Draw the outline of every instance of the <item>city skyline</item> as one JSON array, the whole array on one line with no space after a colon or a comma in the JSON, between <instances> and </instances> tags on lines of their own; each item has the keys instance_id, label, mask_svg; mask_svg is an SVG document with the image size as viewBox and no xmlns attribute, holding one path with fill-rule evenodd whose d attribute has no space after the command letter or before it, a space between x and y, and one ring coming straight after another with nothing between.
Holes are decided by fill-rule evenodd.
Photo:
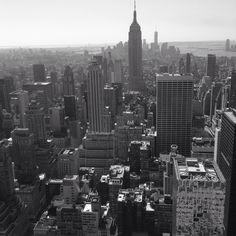
<instances>
[{"instance_id":1,"label":"city skyline","mask_svg":"<svg viewBox=\"0 0 236 236\"><path fill-rule=\"evenodd\" d=\"M127 1L123 0L115 1L104 0L92 2L92 0L86 1L80 1L70 0L69 2L64 0L38 1L21 0L21 1L10 0L1 4L0 15L0 27L2 31L0 42L0 47L16 46L59 45L82 45L105 44L112 44L121 41L128 41L127 29L132 20L133 0ZM181 4L177 1L169 0L168 3L163 0L158 1L150 0L149 5L140 0L136 2L139 22L142 29L142 36L149 42L153 42L155 29L159 32L159 41L163 42L166 41L172 42L181 41L200 41L223 40L227 39L236 40L236 31L233 29L236 22L233 9L235 9L236 3L234 0L228 0L226 4L219 0L215 1L211 0L194 2L190 2L186 0L182 0Z\"/></svg>"}]
</instances>

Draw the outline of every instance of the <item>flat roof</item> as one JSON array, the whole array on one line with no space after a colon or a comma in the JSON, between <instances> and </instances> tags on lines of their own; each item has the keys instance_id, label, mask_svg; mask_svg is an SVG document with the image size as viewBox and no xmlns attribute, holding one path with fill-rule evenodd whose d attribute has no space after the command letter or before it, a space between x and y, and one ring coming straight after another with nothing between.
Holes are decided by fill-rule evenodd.
<instances>
[{"instance_id":1,"label":"flat roof","mask_svg":"<svg viewBox=\"0 0 236 236\"><path fill-rule=\"evenodd\" d=\"M235 115L233 111L227 111L225 112L224 112L227 117L235 124L236 124L236 112L235 110Z\"/></svg>"},{"instance_id":2,"label":"flat roof","mask_svg":"<svg viewBox=\"0 0 236 236\"><path fill-rule=\"evenodd\" d=\"M218 170L215 163L210 161L204 162L200 161L196 158L187 158L185 159L178 160L176 159L175 158L174 163L177 174L177 178L180 179L186 179L200 181L218 182L222 182L225 180L224 179L220 173L220 172L219 168Z\"/></svg>"}]
</instances>

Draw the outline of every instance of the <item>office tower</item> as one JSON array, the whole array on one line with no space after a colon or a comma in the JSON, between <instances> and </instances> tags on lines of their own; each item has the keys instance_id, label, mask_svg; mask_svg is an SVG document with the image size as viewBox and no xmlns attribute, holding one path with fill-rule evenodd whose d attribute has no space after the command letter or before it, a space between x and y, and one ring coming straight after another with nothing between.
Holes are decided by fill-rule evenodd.
<instances>
[{"instance_id":1,"label":"office tower","mask_svg":"<svg viewBox=\"0 0 236 236\"><path fill-rule=\"evenodd\" d=\"M72 68L70 66L66 66L64 71L63 82L63 93L64 97L66 95L75 95L74 79L73 74Z\"/></svg>"},{"instance_id":2,"label":"office tower","mask_svg":"<svg viewBox=\"0 0 236 236\"><path fill-rule=\"evenodd\" d=\"M130 27L129 33L128 46L128 50L129 70L129 86L130 90L139 91L143 91L145 87L144 81L143 81L142 60L142 41L141 30L140 26L137 21L136 16L136 6L134 9L133 17L133 21Z\"/></svg>"},{"instance_id":3,"label":"office tower","mask_svg":"<svg viewBox=\"0 0 236 236\"><path fill-rule=\"evenodd\" d=\"M59 94L59 90L57 80L57 73L56 71L52 71L50 74L50 81L52 84L52 88L54 96L56 96L56 98Z\"/></svg>"},{"instance_id":4,"label":"office tower","mask_svg":"<svg viewBox=\"0 0 236 236\"><path fill-rule=\"evenodd\" d=\"M43 108L41 108L39 103L38 103L34 100L32 100L28 107L28 109L25 113L26 125L27 129L28 127L31 134L32 132L34 135L34 139L35 143L40 144L44 144L46 141L46 131L45 126L44 113Z\"/></svg>"},{"instance_id":5,"label":"office tower","mask_svg":"<svg viewBox=\"0 0 236 236\"><path fill-rule=\"evenodd\" d=\"M117 83L122 83L123 79L123 73L122 62L121 60L117 60L116 58L114 66L114 82Z\"/></svg>"},{"instance_id":6,"label":"office tower","mask_svg":"<svg viewBox=\"0 0 236 236\"><path fill-rule=\"evenodd\" d=\"M10 154L9 145L7 140L3 140L1 141L0 142L0 200L3 201L8 201L11 199L15 192L14 187L13 168L12 162Z\"/></svg>"},{"instance_id":7,"label":"office tower","mask_svg":"<svg viewBox=\"0 0 236 236\"><path fill-rule=\"evenodd\" d=\"M63 196L65 204L74 204L76 203L80 188L79 185L80 180L78 175L66 175L63 179L63 185L62 183L63 192Z\"/></svg>"},{"instance_id":8,"label":"office tower","mask_svg":"<svg viewBox=\"0 0 236 236\"><path fill-rule=\"evenodd\" d=\"M27 234L28 226L29 228L28 216L27 214L28 210L23 202L18 198L16 196L14 185L13 165L12 164L9 147L7 140L2 140L0 143L0 210L0 235L12 235L23 236Z\"/></svg>"},{"instance_id":9,"label":"office tower","mask_svg":"<svg viewBox=\"0 0 236 236\"><path fill-rule=\"evenodd\" d=\"M110 84L115 82L114 77L114 64L112 59L111 52L108 53L109 57L108 60L107 69L108 81L106 81Z\"/></svg>"},{"instance_id":10,"label":"office tower","mask_svg":"<svg viewBox=\"0 0 236 236\"><path fill-rule=\"evenodd\" d=\"M224 210L226 186L225 179L217 164L209 161L201 162L194 158L187 158L185 159L174 159L173 207L173 211L172 218L173 216L172 232L174 236L191 235L224 235ZM227 234L231 236L235 234ZM235 221L235 218L231 219Z\"/></svg>"},{"instance_id":11,"label":"office tower","mask_svg":"<svg viewBox=\"0 0 236 236\"><path fill-rule=\"evenodd\" d=\"M88 70L87 88L88 90L88 108L89 128L89 132L94 133L99 133L103 132L103 122L104 102L104 82L102 77L102 73L98 63L94 61L89 65Z\"/></svg>"},{"instance_id":12,"label":"office tower","mask_svg":"<svg viewBox=\"0 0 236 236\"><path fill-rule=\"evenodd\" d=\"M236 70L234 70L236 69L232 70L231 75L231 82L230 97L230 107L236 109Z\"/></svg>"},{"instance_id":13,"label":"office tower","mask_svg":"<svg viewBox=\"0 0 236 236\"><path fill-rule=\"evenodd\" d=\"M192 54L188 53L186 55L186 73L188 76L191 72L191 55Z\"/></svg>"},{"instance_id":14,"label":"office tower","mask_svg":"<svg viewBox=\"0 0 236 236\"><path fill-rule=\"evenodd\" d=\"M215 80L216 74L217 76L216 71L216 55L212 54L208 54L207 63L207 76L210 76L212 80Z\"/></svg>"},{"instance_id":15,"label":"office tower","mask_svg":"<svg viewBox=\"0 0 236 236\"><path fill-rule=\"evenodd\" d=\"M77 118L77 114L76 101L76 97L73 95L67 95L65 96L64 97L64 104L65 112L65 116L68 116L70 120L76 120Z\"/></svg>"},{"instance_id":16,"label":"office tower","mask_svg":"<svg viewBox=\"0 0 236 236\"><path fill-rule=\"evenodd\" d=\"M6 138L10 138L10 134L11 132L14 128L14 123L12 114L8 112L4 109L2 112L1 117L2 115L2 127L5 139Z\"/></svg>"},{"instance_id":17,"label":"office tower","mask_svg":"<svg viewBox=\"0 0 236 236\"><path fill-rule=\"evenodd\" d=\"M220 147L220 152L217 158L217 163L224 176L226 180L226 186L225 209L225 215L224 213L225 221L226 235L236 235L236 226L235 228L236 222L236 191L235 187L236 181L235 171L236 165L236 151L235 153L236 147L236 110L228 111L223 113L222 118L221 128Z\"/></svg>"},{"instance_id":18,"label":"office tower","mask_svg":"<svg viewBox=\"0 0 236 236\"><path fill-rule=\"evenodd\" d=\"M61 129L64 125L64 121L65 115L64 108L60 105L57 106L49 108L50 123L50 127L52 131L61 131Z\"/></svg>"},{"instance_id":19,"label":"office tower","mask_svg":"<svg viewBox=\"0 0 236 236\"><path fill-rule=\"evenodd\" d=\"M56 213L57 223L60 234L61 235L84 235L82 229L82 215L81 210L82 212L83 207L79 205L68 205L66 204L59 207L57 207Z\"/></svg>"},{"instance_id":20,"label":"office tower","mask_svg":"<svg viewBox=\"0 0 236 236\"><path fill-rule=\"evenodd\" d=\"M45 68L44 64L34 64L33 66L33 70L34 82L44 82L46 81Z\"/></svg>"},{"instance_id":21,"label":"office tower","mask_svg":"<svg viewBox=\"0 0 236 236\"><path fill-rule=\"evenodd\" d=\"M144 211L143 206L144 198L144 194L143 190L135 189L120 189L118 195L117 200L118 208L117 212L118 230L118 235L134 235L131 233L135 232L139 232L143 230L144 222Z\"/></svg>"},{"instance_id":22,"label":"office tower","mask_svg":"<svg viewBox=\"0 0 236 236\"><path fill-rule=\"evenodd\" d=\"M157 112L156 116L157 134L157 153L165 152L169 153L169 149L172 144L177 144L179 148L180 154L187 156L191 156L191 140L192 118L192 108L193 86L193 80L191 76L186 76L163 74L161 75L157 75Z\"/></svg>"},{"instance_id":23,"label":"office tower","mask_svg":"<svg viewBox=\"0 0 236 236\"><path fill-rule=\"evenodd\" d=\"M82 138L84 137L86 131L82 126L80 121L78 120L71 120L73 121L69 121L70 140L70 143L71 147L75 148L80 146L82 142Z\"/></svg>"},{"instance_id":24,"label":"office tower","mask_svg":"<svg viewBox=\"0 0 236 236\"><path fill-rule=\"evenodd\" d=\"M94 167L99 168L106 169L109 167L113 160L114 156L114 134L112 133L87 133L83 139L82 140L82 145L79 146L79 154L80 166L87 167Z\"/></svg>"},{"instance_id":25,"label":"office tower","mask_svg":"<svg viewBox=\"0 0 236 236\"><path fill-rule=\"evenodd\" d=\"M185 67L184 60L182 57L179 61L179 73L180 75L184 75L185 71ZM169 73L172 73L172 72L169 71ZM172 68L173 73L174 73L173 69Z\"/></svg>"},{"instance_id":26,"label":"office tower","mask_svg":"<svg viewBox=\"0 0 236 236\"><path fill-rule=\"evenodd\" d=\"M12 142L12 151L16 172L16 176L20 183L31 183L35 179L36 171L36 159L34 143L34 134L30 133L28 128L16 128L11 132Z\"/></svg>"},{"instance_id":27,"label":"office tower","mask_svg":"<svg viewBox=\"0 0 236 236\"><path fill-rule=\"evenodd\" d=\"M87 202L81 212L82 223L83 235L89 235L94 236L98 235L99 219L99 212L93 210L92 208L92 204L91 202Z\"/></svg>"},{"instance_id":28,"label":"office tower","mask_svg":"<svg viewBox=\"0 0 236 236\"><path fill-rule=\"evenodd\" d=\"M9 112L11 111L10 102L10 98L9 94L15 90L14 87L14 83L13 78L9 76L5 76L5 77L0 79L0 105L1 105L3 109L5 109Z\"/></svg>"},{"instance_id":29,"label":"office tower","mask_svg":"<svg viewBox=\"0 0 236 236\"><path fill-rule=\"evenodd\" d=\"M156 30L154 33L154 43L157 48L158 46L158 32Z\"/></svg>"},{"instance_id":30,"label":"office tower","mask_svg":"<svg viewBox=\"0 0 236 236\"><path fill-rule=\"evenodd\" d=\"M58 153L57 170L59 178L63 178L66 175L75 175L78 173L79 167L79 159L78 148L72 148L68 149L63 149Z\"/></svg>"},{"instance_id":31,"label":"office tower","mask_svg":"<svg viewBox=\"0 0 236 236\"><path fill-rule=\"evenodd\" d=\"M211 87L211 95L210 112L210 118L213 119L211 118L215 115L216 109L221 109L222 103L222 93L223 83L221 82L213 82L212 86Z\"/></svg>"},{"instance_id":32,"label":"office tower","mask_svg":"<svg viewBox=\"0 0 236 236\"><path fill-rule=\"evenodd\" d=\"M227 39L226 42L225 46L225 50L228 51L230 50L230 39Z\"/></svg>"},{"instance_id":33,"label":"office tower","mask_svg":"<svg viewBox=\"0 0 236 236\"><path fill-rule=\"evenodd\" d=\"M24 114L27 109L29 102L29 96L27 91L22 90L19 90L12 92L8 95L10 95L10 101L12 112L14 112L14 119L16 119L17 125L17 126L22 127L26 127L26 123Z\"/></svg>"}]
</instances>

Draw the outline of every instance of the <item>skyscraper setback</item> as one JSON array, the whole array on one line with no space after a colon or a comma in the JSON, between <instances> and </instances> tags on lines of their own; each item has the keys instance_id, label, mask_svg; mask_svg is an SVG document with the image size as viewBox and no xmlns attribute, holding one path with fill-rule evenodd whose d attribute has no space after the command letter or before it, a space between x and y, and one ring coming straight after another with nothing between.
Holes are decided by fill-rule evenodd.
<instances>
[{"instance_id":1,"label":"skyscraper setback","mask_svg":"<svg viewBox=\"0 0 236 236\"><path fill-rule=\"evenodd\" d=\"M190 156L191 152L191 139L192 117L192 108L193 86L193 80L191 76L185 76L164 74L162 75L157 75L157 121L157 149L158 153L163 152L169 152L170 146L173 144L178 144L180 153L185 156Z\"/></svg>"},{"instance_id":2,"label":"skyscraper setback","mask_svg":"<svg viewBox=\"0 0 236 236\"><path fill-rule=\"evenodd\" d=\"M130 27L129 33L128 48L129 71L129 86L130 90L139 91L140 91L144 90L145 84L144 86L142 67L142 41L141 30L140 26L137 21L136 10L136 6L134 6L133 21Z\"/></svg>"}]
</instances>

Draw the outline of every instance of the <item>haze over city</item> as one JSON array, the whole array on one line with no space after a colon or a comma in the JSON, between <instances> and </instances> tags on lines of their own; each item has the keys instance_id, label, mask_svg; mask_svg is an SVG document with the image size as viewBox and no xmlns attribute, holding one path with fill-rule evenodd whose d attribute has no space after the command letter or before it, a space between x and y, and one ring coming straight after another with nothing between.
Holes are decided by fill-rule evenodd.
<instances>
[{"instance_id":1,"label":"haze over city","mask_svg":"<svg viewBox=\"0 0 236 236\"><path fill-rule=\"evenodd\" d=\"M132 18L131 12L133 8L133 0L101 0L97 1L89 0L39 0L7 0L9 1L0 0L0 26L1 30L0 47L15 46L22 47L32 45L74 45L105 44L116 43L120 41L126 42L128 38L127 30ZM153 38L153 31L156 29L159 33L159 41L162 42L166 41L170 42L177 41L194 41L225 40L225 38L236 39L236 29L235 31L236 17L235 13L236 5L236 0L230 0L225 1L217 0L201 0L195 1L183 0L179 1L173 0L151 0L145 1L137 0L138 21L141 25L142 31L142 35L149 43Z\"/></svg>"}]
</instances>

